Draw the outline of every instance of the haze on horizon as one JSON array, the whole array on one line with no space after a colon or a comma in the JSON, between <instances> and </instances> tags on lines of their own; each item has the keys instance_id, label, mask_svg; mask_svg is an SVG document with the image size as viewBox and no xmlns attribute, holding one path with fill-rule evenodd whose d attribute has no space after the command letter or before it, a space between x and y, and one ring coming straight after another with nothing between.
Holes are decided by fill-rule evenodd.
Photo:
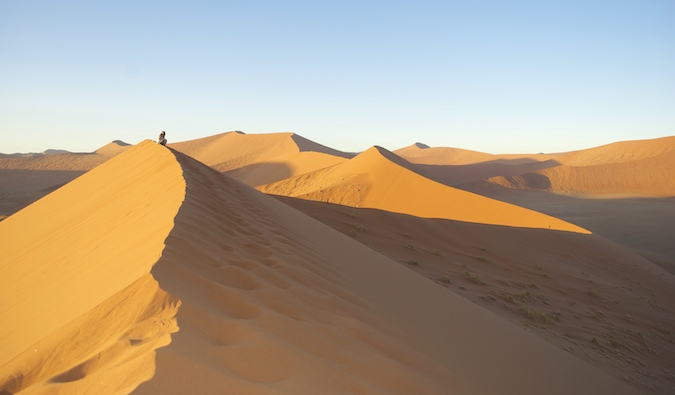
<instances>
[{"instance_id":1,"label":"haze on horizon","mask_svg":"<svg viewBox=\"0 0 675 395\"><path fill-rule=\"evenodd\" d=\"M118 2L104 5L81 2L0 2L0 153L39 152L49 148L90 152L116 139L134 144L165 129L170 142L184 141L232 130L256 133L291 131L341 151L362 151L375 144L394 150L416 142L495 153L560 152L588 148L617 141L655 138L675 134L675 3L669 1L569 2L554 4L530 2L484 2L480 4L421 2L343 2L327 4L301 1L241 3Z\"/></svg>"}]
</instances>

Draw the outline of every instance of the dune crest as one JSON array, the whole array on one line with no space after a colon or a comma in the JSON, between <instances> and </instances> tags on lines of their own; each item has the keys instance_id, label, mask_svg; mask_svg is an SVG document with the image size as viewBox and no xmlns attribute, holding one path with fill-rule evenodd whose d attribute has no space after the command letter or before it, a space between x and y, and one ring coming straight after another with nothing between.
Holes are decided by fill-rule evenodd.
<instances>
[{"instance_id":1,"label":"dune crest","mask_svg":"<svg viewBox=\"0 0 675 395\"><path fill-rule=\"evenodd\" d=\"M181 330L172 336L172 344L157 350L157 368L153 379L141 384L134 393L205 392L223 389L242 394L382 393L386 394L511 393L636 393L632 388L511 325L458 296L446 293L443 289L389 259L285 205L178 153L187 186L186 199L178 214L161 260L151 271L163 289L182 301L177 317ZM516 354L520 363L510 364Z\"/></svg>"},{"instance_id":2,"label":"dune crest","mask_svg":"<svg viewBox=\"0 0 675 395\"><path fill-rule=\"evenodd\" d=\"M334 393L436 394L463 393L635 394L635 389L490 313L458 295L453 294L377 252L295 210L184 155L145 141L0 223L2 264L0 321L2 355L0 391L9 392L30 386L37 392L98 393L102 392L167 393L198 393L229 391L241 394L301 394ZM375 149L363 159L391 154Z\"/></svg>"},{"instance_id":3,"label":"dune crest","mask_svg":"<svg viewBox=\"0 0 675 395\"><path fill-rule=\"evenodd\" d=\"M251 186L258 186L301 174L332 166L348 159L351 155L322 145L309 140L294 133L245 134L241 132L229 132L221 134L189 141L170 144L172 148L204 163L219 171L227 174Z\"/></svg>"},{"instance_id":4,"label":"dune crest","mask_svg":"<svg viewBox=\"0 0 675 395\"><path fill-rule=\"evenodd\" d=\"M526 190L541 190L561 194L623 196L635 196L664 197L675 196L675 178L671 172L675 164L675 149L669 150L662 146L665 151L658 153L653 156L635 159L627 159L623 156L618 158L610 156L606 160L617 160L613 162L581 166L574 166L564 165L551 167L534 172L511 176L501 176L491 177L486 181L508 188Z\"/></svg>"},{"instance_id":5,"label":"dune crest","mask_svg":"<svg viewBox=\"0 0 675 395\"><path fill-rule=\"evenodd\" d=\"M617 142L597 147L561 154L559 160L563 165L580 167L585 166L593 166L617 163L622 163L636 161L656 157L669 152L675 151L675 136L666 137L646 140L634 140Z\"/></svg>"},{"instance_id":6,"label":"dune crest","mask_svg":"<svg viewBox=\"0 0 675 395\"><path fill-rule=\"evenodd\" d=\"M260 187L259 190L268 193L366 208L373 208L428 218L439 218L478 223L518 227L553 229L584 233L589 232L574 225L546 215L450 187L431 180L421 175L422 171L404 159L380 147L373 147L345 163L320 171Z\"/></svg>"},{"instance_id":7,"label":"dune crest","mask_svg":"<svg viewBox=\"0 0 675 395\"><path fill-rule=\"evenodd\" d=\"M64 153L13 155L0 155L0 219L4 215L10 215L97 166L130 148L126 143L117 140L106 145L93 153Z\"/></svg>"},{"instance_id":8,"label":"dune crest","mask_svg":"<svg viewBox=\"0 0 675 395\"><path fill-rule=\"evenodd\" d=\"M169 342L164 335L176 329L170 320L178 302L159 290L148 273L160 257L175 216L184 198L185 186L180 167L169 150L147 141L119 155L11 216L0 223L0 251L2 255L0 283L0 339L0 390L11 391L33 385L48 386L77 381L76 388L88 371L100 371L102 366L121 371L138 368L138 359L154 348L145 346L129 349L140 344L157 346ZM124 311L117 308L120 302L129 306ZM164 317L159 321L145 322L151 317ZM77 334L80 342L69 342ZM138 300L152 301L148 306Z\"/></svg>"}]
</instances>

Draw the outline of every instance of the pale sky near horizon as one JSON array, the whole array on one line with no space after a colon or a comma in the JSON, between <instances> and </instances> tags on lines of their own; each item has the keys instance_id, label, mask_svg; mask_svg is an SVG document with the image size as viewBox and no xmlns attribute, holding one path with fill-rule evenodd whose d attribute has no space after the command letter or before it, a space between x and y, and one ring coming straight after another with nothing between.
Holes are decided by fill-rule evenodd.
<instances>
[{"instance_id":1,"label":"pale sky near horizon","mask_svg":"<svg viewBox=\"0 0 675 395\"><path fill-rule=\"evenodd\" d=\"M236 129L248 133L295 132L310 140L344 151L362 151L375 144L393 150L416 143L497 153L563 152L615 142L675 135L675 1L338 1L242 1L148 2L20 1L0 0L0 153L40 152L50 148L88 153L116 139L134 144L166 131L169 142L185 141Z\"/></svg>"}]
</instances>

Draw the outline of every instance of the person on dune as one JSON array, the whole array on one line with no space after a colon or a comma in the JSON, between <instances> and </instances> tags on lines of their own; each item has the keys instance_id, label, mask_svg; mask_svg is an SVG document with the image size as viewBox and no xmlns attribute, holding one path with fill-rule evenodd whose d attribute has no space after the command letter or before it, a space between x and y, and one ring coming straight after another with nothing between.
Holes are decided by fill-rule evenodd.
<instances>
[{"instance_id":1,"label":"person on dune","mask_svg":"<svg viewBox=\"0 0 675 395\"><path fill-rule=\"evenodd\" d=\"M162 131L159 136L158 143L158 144L166 146L167 141L165 137L165 131Z\"/></svg>"}]
</instances>

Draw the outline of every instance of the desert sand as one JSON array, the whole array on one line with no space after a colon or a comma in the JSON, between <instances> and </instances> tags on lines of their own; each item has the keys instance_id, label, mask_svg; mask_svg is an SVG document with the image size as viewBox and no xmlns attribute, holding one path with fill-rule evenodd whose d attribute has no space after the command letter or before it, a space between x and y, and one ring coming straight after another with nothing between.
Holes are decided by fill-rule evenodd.
<instances>
[{"instance_id":1,"label":"desert sand","mask_svg":"<svg viewBox=\"0 0 675 395\"><path fill-rule=\"evenodd\" d=\"M431 178L444 184L537 211L571 222L628 247L633 251L675 274L675 243L671 240L675 230L675 178L672 170L675 165L675 137L665 137L660 139L625 141L568 153L525 155L492 155L448 148L429 148L419 144L395 151L421 168Z\"/></svg>"},{"instance_id":2,"label":"desert sand","mask_svg":"<svg viewBox=\"0 0 675 395\"><path fill-rule=\"evenodd\" d=\"M51 192L127 149L129 145L121 141L114 141L91 153L74 153L59 151L50 154L48 149L45 153L19 155L0 155L0 219L4 218Z\"/></svg>"},{"instance_id":3,"label":"desert sand","mask_svg":"<svg viewBox=\"0 0 675 395\"><path fill-rule=\"evenodd\" d=\"M313 142L293 133L278 133L249 135L241 132L234 131L200 139L172 144L171 147L197 160L252 186L259 186L341 163L353 155L336 150Z\"/></svg>"},{"instance_id":4,"label":"desert sand","mask_svg":"<svg viewBox=\"0 0 675 395\"><path fill-rule=\"evenodd\" d=\"M499 166L548 166L567 154L496 157L487 154L441 149L418 165L378 146L355 156L336 151L292 134L247 135L234 132L163 147L148 141L136 145L0 222L0 340L0 393L191 393L282 394L349 393L408 394L412 393L469 394L671 393L675 386L675 350L672 333L675 323L675 276L588 227L480 195L487 190L536 196L563 196L549 191L506 187L487 180L491 177L508 177ZM483 165L487 159L491 174L453 188L428 169ZM661 155L644 149L639 160ZM251 186L278 196L269 197Z\"/></svg>"}]
</instances>

